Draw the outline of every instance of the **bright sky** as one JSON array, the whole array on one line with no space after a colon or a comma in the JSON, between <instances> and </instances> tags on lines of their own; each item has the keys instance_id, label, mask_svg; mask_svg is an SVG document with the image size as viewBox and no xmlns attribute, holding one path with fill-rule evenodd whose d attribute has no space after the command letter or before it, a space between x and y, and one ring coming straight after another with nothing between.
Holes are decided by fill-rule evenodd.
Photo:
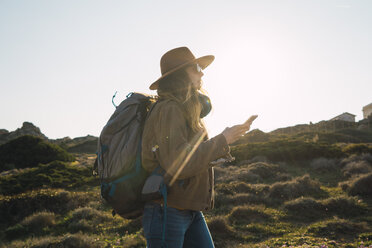
<instances>
[{"instance_id":1,"label":"bright sky","mask_svg":"<svg viewBox=\"0 0 372 248\"><path fill-rule=\"evenodd\" d=\"M147 87L160 76L160 57L167 51L178 46L188 46L197 57L210 54L215 55L216 59L204 72L204 87L210 95L215 110L205 119L211 137L218 134L226 127L243 122L252 114L260 115L253 126L267 132L277 128L329 119L344 112L355 114L357 120L362 119L362 107L372 102L372 0L299 0L285 1L251 0L208 1L190 0L184 1L166 0L111 1L75 0L56 1L44 0L0 0L0 127L12 131L21 126L24 121L34 122L48 138L75 137L89 134L97 136L114 110L111 100L112 95L118 90L116 102L120 102L131 91L154 93Z\"/></svg>"}]
</instances>

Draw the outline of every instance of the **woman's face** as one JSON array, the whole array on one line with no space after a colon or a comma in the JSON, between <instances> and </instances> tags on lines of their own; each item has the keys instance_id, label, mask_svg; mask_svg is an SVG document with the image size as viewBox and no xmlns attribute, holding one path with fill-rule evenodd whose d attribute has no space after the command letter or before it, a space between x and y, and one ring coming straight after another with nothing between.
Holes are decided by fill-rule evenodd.
<instances>
[{"instance_id":1,"label":"woman's face","mask_svg":"<svg viewBox=\"0 0 372 248\"><path fill-rule=\"evenodd\" d=\"M186 68L186 72L187 72L190 79L192 85L195 89L200 90L202 85L202 79L201 79L204 74L202 71L201 67L197 64L195 64Z\"/></svg>"}]
</instances>

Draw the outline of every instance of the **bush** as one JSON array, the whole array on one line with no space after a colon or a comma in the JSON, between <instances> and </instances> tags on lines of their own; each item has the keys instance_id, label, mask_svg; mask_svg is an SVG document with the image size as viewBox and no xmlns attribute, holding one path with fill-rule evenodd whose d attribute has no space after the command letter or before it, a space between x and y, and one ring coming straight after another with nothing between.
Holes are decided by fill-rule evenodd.
<instances>
[{"instance_id":1,"label":"bush","mask_svg":"<svg viewBox=\"0 0 372 248\"><path fill-rule=\"evenodd\" d=\"M339 158L344 156L344 154L338 146L325 144L321 143L313 143L301 141L291 140L284 140L279 140L262 143L248 144L233 146L231 151L237 162L254 158L256 156L263 156L267 157L271 161L275 162L282 161L286 161L290 162L297 161L309 160L320 157L331 158Z\"/></svg>"},{"instance_id":2,"label":"bush","mask_svg":"<svg viewBox=\"0 0 372 248\"><path fill-rule=\"evenodd\" d=\"M34 248L57 248L61 247L72 248L76 247L83 248L94 248L107 247L106 242L99 241L94 237L85 235L81 233L73 234L67 234L63 236L47 236L39 238L33 237L24 241L14 241L11 243L7 244L7 248L29 247Z\"/></svg>"},{"instance_id":3,"label":"bush","mask_svg":"<svg viewBox=\"0 0 372 248\"><path fill-rule=\"evenodd\" d=\"M55 224L55 217L54 213L44 211L42 212L35 213L23 219L20 223L10 227L5 230L5 234L7 239L10 240L22 237L23 236L30 234L37 234L41 232L43 228L48 227L54 226Z\"/></svg>"},{"instance_id":4,"label":"bush","mask_svg":"<svg viewBox=\"0 0 372 248\"><path fill-rule=\"evenodd\" d=\"M341 166L343 167L349 163L353 162L357 162L364 161L371 165L372 165L372 154L368 153L364 153L366 154L353 154L348 157L341 160Z\"/></svg>"},{"instance_id":5,"label":"bush","mask_svg":"<svg viewBox=\"0 0 372 248\"><path fill-rule=\"evenodd\" d=\"M80 233L76 234L68 234L58 243L64 247L71 247L88 248L103 247L103 246L96 242L94 238Z\"/></svg>"},{"instance_id":6,"label":"bush","mask_svg":"<svg viewBox=\"0 0 372 248\"><path fill-rule=\"evenodd\" d=\"M369 173L353 180L350 184L347 190L350 195L358 195L371 197L372 195L372 173Z\"/></svg>"},{"instance_id":7,"label":"bush","mask_svg":"<svg viewBox=\"0 0 372 248\"><path fill-rule=\"evenodd\" d=\"M312 198L299 198L285 203L283 207L287 210L291 217L292 218L303 220L307 221L307 219L311 221L321 219L327 217L337 216L342 217L351 217L360 216L367 213L367 207L359 202L356 198L344 196L334 197L319 201L317 201Z\"/></svg>"},{"instance_id":8,"label":"bush","mask_svg":"<svg viewBox=\"0 0 372 248\"><path fill-rule=\"evenodd\" d=\"M235 205L254 204L266 204L268 200L264 198L259 196L247 193L242 193L240 194L230 195L216 194L216 198L215 203L217 208L223 206Z\"/></svg>"},{"instance_id":9,"label":"bush","mask_svg":"<svg viewBox=\"0 0 372 248\"><path fill-rule=\"evenodd\" d=\"M336 215L340 217L353 217L362 215L368 212L366 205L361 203L361 201L354 197L344 196L340 196L338 197L333 197L324 200L320 202L325 206L326 212L329 215Z\"/></svg>"},{"instance_id":10,"label":"bush","mask_svg":"<svg viewBox=\"0 0 372 248\"><path fill-rule=\"evenodd\" d=\"M0 215L2 219L2 224L13 225L19 222L26 217L36 212L45 211L49 211L58 214L63 214L68 212L73 209L87 205L89 201L99 198L98 194L78 192L69 192L62 190L55 190L49 189L47 190L42 190L32 191L26 194L22 194L11 197L4 197L0 198Z\"/></svg>"},{"instance_id":11,"label":"bush","mask_svg":"<svg viewBox=\"0 0 372 248\"><path fill-rule=\"evenodd\" d=\"M16 194L46 186L57 188L65 188L70 189L85 185L98 185L98 179L92 176L91 169L83 167L74 166L64 162L54 161L48 164L39 166L18 174L5 176L0 178L0 193L6 195Z\"/></svg>"},{"instance_id":12,"label":"bush","mask_svg":"<svg viewBox=\"0 0 372 248\"><path fill-rule=\"evenodd\" d=\"M33 167L41 163L45 164L55 160L64 161L74 161L74 157L58 146L50 143L40 138L32 136L26 135L13 140L0 146L0 172L9 167L7 164L14 164L15 168L20 168Z\"/></svg>"},{"instance_id":13,"label":"bush","mask_svg":"<svg viewBox=\"0 0 372 248\"><path fill-rule=\"evenodd\" d=\"M75 153L87 153L94 154L97 150L97 144L98 140L96 139L92 140L89 140L79 144L72 146L68 148L67 149L68 152Z\"/></svg>"},{"instance_id":14,"label":"bush","mask_svg":"<svg viewBox=\"0 0 372 248\"><path fill-rule=\"evenodd\" d=\"M239 163L239 166L235 165L229 166L223 169L217 167L216 180L218 182L229 182L234 181L232 182L240 181L252 183L262 183L266 179L276 180L283 176L281 173L283 170L279 165L270 163L262 162L254 162L256 163L245 164Z\"/></svg>"},{"instance_id":15,"label":"bush","mask_svg":"<svg viewBox=\"0 0 372 248\"><path fill-rule=\"evenodd\" d=\"M335 159L321 158L317 158L313 160L312 160L310 164L310 167L314 170L318 172L329 172L333 171L338 168L337 167L336 161Z\"/></svg>"},{"instance_id":16,"label":"bush","mask_svg":"<svg viewBox=\"0 0 372 248\"><path fill-rule=\"evenodd\" d=\"M221 216L217 216L208 221L208 226L213 237L214 238L218 237L219 238L229 238L229 239L235 235L233 230L231 226L230 227L225 217Z\"/></svg>"},{"instance_id":17,"label":"bush","mask_svg":"<svg viewBox=\"0 0 372 248\"><path fill-rule=\"evenodd\" d=\"M16 224L16 225L10 227L5 230L5 235L6 239L11 240L16 239L23 236L29 232L29 228L20 224Z\"/></svg>"},{"instance_id":18,"label":"bush","mask_svg":"<svg viewBox=\"0 0 372 248\"><path fill-rule=\"evenodd\" d=\"M309 221L317 220L323 218L325 215L325 211L326 207L324 205L317 201L312 198L307 197L305 198L298 198L294 200L286 202L283 207L289 214L291 218L300 219L300 220Z\"/></svg>"},{"instance_id":19,"label":"bush","mask_svg":"<svg viewBox=\"0 0 372 248\"><path fill-rule=\"evenodd\" d=\"M368 153L372 153L372 146L367 144L350 144L343 148L342 151L347 154L359 154Z\"/></svg>"},{"instance_id":20,"label":"bush","mask_svg":"<svg viewBox=\"0 0 372 248\"><path fill-rule=\"evenodd\" d=\"M360 232L361 233L362 233L368 230L366 223L354 223L347 220L341 219L333 219L335 220L330 220L325 222L317 223L313 225L308 228L308 232L312 233L318 236L325 237L333 239L352 238L356 238Z\"/></svg>"},{"instance_id":21,"label":"bush","mask_svg":"<svg viewBox=\"0 0 372 248\"><path fill-rule=\"evenodd\" d=\"M93 232L93 231L95 228L95 226L90 223L86 220L84 219L80 219L82 220L79 220L72 222L68 225L68 230L70 230L70 232L75 233L80 231L83 232Z\"/></svg>"},{"instance_id":22,"label":"bush","mask_svg":"<svg viewBox=\"0 0 372 248\"><path fill-rule=\"evenodd\" d=\"M228 166L220 173L219 174L219 170L217 170L216 181L217 183L222 182L240 181L253 183L257 183L262 182L262 178L258 175L252 172L247 166L243 167L233 166Z\"/></svg>"},{"instance_id":23,"label":"bush","mask_svg":"<svg viewBox=\"0 0 372 248\"><path fill-rule=\"evenodd\" d=\"M38 212L31 215L25 218L21 223L22 225L34 230L37 229L42 229L42 228L55 225L55 214L51 212L43 211L42 212Z\"/></svg>"},{"instance_id":24,"label":"bush","mask_svg":"<svg viewBox=\"0 0 372 248\"><path fill-rule=\"evenodd\" d=\"M261 222L270 220L272 218L269 214L265 212L265 208L261 206L262 207L256 206L250 206L244 205L246 206L238 206L233 208L228 218L231 223L243 224L255 222Z\"/></svg>"},{"instance_id":25,"label":"bush","mask_svg":"<svg viewBox=\"0 0 372 248\"><path fill-rule=\"evenodd\" d=\"M354 161L356 162L351 162L347 164L346 165L342 170L344 176L349 177L350 177L356 174L365 174L371 172L372 170L371 166L365 161Z\"/></svg>"},{"instance_id":26,"label":"bush","mask_svg":"<svg viewBox=\"0 0 372 248\"><path fill-rule=\"evenodd\" d=\"M253 194L258 196L262 196L269 191L269 186L264 184L250 184L243 182L232 182L230 183L225 183L217 184L216 186L216 190L218 193L229 194L227 195L232 195L240 193L248 193Z\"/></svg>"},{"instance_id":27,"label":"bush","mask_svg":"<svg viewBox=\"0 0 372 248\"><path fill-rule=\"evenodd\" d=\"M88 207L81 207L83 208L78 208L72 211L72 216L71 220L74 221L78 221L81 219L90 220L94 220L94 223L98 224L109 220L112 220L112 216L104 212Z\"/></svg>"},{"instance_id":28,"label":"bush","mask_svg":"<svg viewBox=\"0 0 372 248\"><path fill-rule=\"evenodd\" d=\"M248 170L254 174L258 175L262 178L272 178L276 176L278 172L282 171L279 166L279 165L262 162L257 162L248 165Z\"/></svg>"},{"instance_id":29,"label":"bush","mask_svg":"<svg viewBox=\"0 0 372 248\"><path fill-rule=\"evenodd\" d=\"M284 200L288 200L296 198L303 196L318 196L325 193L320 188L320 183L311 179L308 174L304 176L296 178L290 181L274 183L270 188L268 196L271 198L274 198Z\"/></svg>"}]
</instances>

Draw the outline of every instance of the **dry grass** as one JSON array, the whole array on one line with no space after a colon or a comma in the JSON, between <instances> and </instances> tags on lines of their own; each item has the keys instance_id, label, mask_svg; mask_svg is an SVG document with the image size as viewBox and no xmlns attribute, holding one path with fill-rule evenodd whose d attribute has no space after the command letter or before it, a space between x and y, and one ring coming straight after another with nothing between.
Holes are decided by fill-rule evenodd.
<instances>
[{"instance_id":1,"label":"dry grass","mask_svg":"<svg viewBox=\"0 0 372 248\"><path fill-rule=\"evenodd\" d=\"M262 195L268 192L269 188L271 188L267 185L263 184L250 184L243 182L232 182L230 183L223 183L216 185L216 191L223 194L232 195L240 193L248 193L261 196Z\"/></svg>"},{"instance_id":2,"label":"dry grass","mask_svg":"<svg viewBox=\"0 0 372 248\"><path fill-rule=\"evenodd\" d=\"M318 196L324 193L320 188L320 182L311 179L309 175L305 175L301 177L298 177L290 181L274 183L270 188L268 196L270 198L274 198L284 200L288 200L297 198L303 196Z\"/></svg>"},{"instance_id":3,"label":"dry grass","mask_svg":"<svg viewBox=\"0 0 372 248\"><path fill-rule=\"evenodd\" d=\"M308 197L300 198L290 201L286 202L283 207L288 213L288 217L285 219L294 219L304 221L313 221L325 218L336 216L344 218L350 218L358 216L362 216L368 212L366 205L360 200L354 197L344 196L340 196L338 197L334 197L322 200L317 200Z\"/></svg>"},{"instance_id":4,"label":"dry grass","mask_svg":"<svg viewBox=\"0 0 372 248\"><path fill-rule=\"evenodd\" d=\"M258 162L247 164L245 160L243 164L241 161L238 165L232 165L225 168L219 167L215 167L216 182L234 182L239 181L251 183L261 183L265 180L270 179L277 179L281 177L284 170L277 164L270 163L264 162Z\"/></svg>"},{"instance_id":5,"label":"dry grass","mask_svg":"<svg viewBox=\"0 0 372 248\"><path fill-rule=\"evenodd\" d=\"M338 168L336 159L320 158L315 158L317 159L312 160L310 164L310 167L314 170L318 172L330 172Z\"/></svg>"},{"instance_id":6,"label":"dry grass","mask_svg":"<svg viewBox=\"0 0 372 248\"><path fill-rule=\"evenodd\" d=\"M216 216L209 220L208 221L208 226L213 237L214 238L219 237L217 238L221 238L225 237L229 238L232 236L234 236L234 231L230 225L229 225L227 220L226 217L222 216Z\"/></svg>"},{"instance_id":7,"label":"dry grass","mask_svg":"<svg viewBox=\"0 0 372 248\"><path fill-rule=\"evenodd\" d=\"M361 160L359 161L355 161L347 163L343 169L342 168L342 172L345 177L349 177L360 174L364 174L368 173L372 171L372 167L370 166L368 162Z\"/></svg>"},{"instance_id":8,"label":"dry grass","mask_svg":"<svg viewBox=\"0 0 372 248\"><path fill-rule=\"evenodd\" d=\"M336 218L328 221L317 223L312 225L308 228L308 232L313 234L317 236L325 237L333 239L349 239L356 238L359 234L370 230L366 223L355 223L344 219L340 219Z\"/></svg>"},{"instance_id":9,"label":"dry grass","mask_svg":"<svg viewBox=\"0 0 372 248\"><path fill-rule=\"evenodd\" d=\"M272 220L272 216L266 211L264 206L258 206L242 205L244 206L240 206L234 207L228 217L229 221L233 224L242 224L242 223L246 224L254 222L264 222Z\"/></svg>"},{"instance_id":10,"label":"dry grass","mask_svg":"<svg viewBox=\"0 0 372 248\"><path fill-rule=\"evenodd\" d=\"M101 248L106 247L105 242L99 241L95 237L80 233L72 234L68 233L62 236L47 236L38 238L32 237L23 241L15 241L8 243L6 247L9 248L29 247L32 248L90 248Z\"/></svg>"},{"instance_id":11,"label":"dry grass","mask_svg":"<svg viewBox=\"0 0 372 248\"><path fill-rule=\"evenodd\" d=\"M359 195L368 197L372 197L372 173L368 173L370 174L366 174L352 180L347 188L348 193L351 195Z\"/></svg>"},{"instance_id":12,"label":"dry grass","mask_svg":"<svg viewBox=\"0 0 372 248\"><path fill-rule=\"evenodd\" d=\"M87 220L93 220L99 223L102 222L109 221L113 219L113 217L106 212L103 212L93 208L89 207L81 207L83 208L78 208L72 211L72 220L86 219Z\"/></svg>"},{"instance_id":13,"label":"dry grass","mask_svg":"<svg viewBox=\"0 0 372 248\"><path fill-rule=\"evenodd\" d=\"M267 203L267 199L263 197L248 193L240 193L238 194L232 195L216 194L216 206L217 208L223 206L233 206L249 204L263 204Z\"/></svg>"},{"instance_id":14,"label":"dry grass","mask_svg":"<svg viewBox=\"0 0 372 248\"><path fill-rule=\"evenodd\" d=\"M283 206L283 207L288 213L288 218L293 219L305 221L312 221L320 219L324 217L326 209L324 205L312 198L306 197L302 198L300 198L290 201L286 202Z\"/></svg>"},{"instance_id":15,"label":"dry grass","mask_svg":"<svg viewBox=\"0 0 372 248\"><path fill-rule=\"evenodd\" d=\"M28 227L32 229L42 229L42 228L55 225L55 221L56 217L54 213L45 211L41 212L38 212L31 215L25 218L21 223L21 225Z\"/></svg>"}]
</instances>

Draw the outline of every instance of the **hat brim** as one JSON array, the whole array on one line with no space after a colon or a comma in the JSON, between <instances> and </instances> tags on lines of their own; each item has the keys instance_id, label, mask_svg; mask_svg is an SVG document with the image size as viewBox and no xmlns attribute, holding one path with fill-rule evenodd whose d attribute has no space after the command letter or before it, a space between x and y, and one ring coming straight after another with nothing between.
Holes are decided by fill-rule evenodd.
<instances>
[{"instance_id":1,"label":"hat brim","mask_svg":"<svg viewBox=\"0 0 372 248\"><path fill-rule=\"evenodd\" d=\"M191 64L196 63L200 65L200 66L203 70L213 62L215 57L212 55L208 55L197 58L186 63L182 64L175 68L169 71L164 74L158 79L153 83L149 86L150 90L154 90L158 89L159 83L162 80L171 74Z\"/></svg>"}]
</instances>

